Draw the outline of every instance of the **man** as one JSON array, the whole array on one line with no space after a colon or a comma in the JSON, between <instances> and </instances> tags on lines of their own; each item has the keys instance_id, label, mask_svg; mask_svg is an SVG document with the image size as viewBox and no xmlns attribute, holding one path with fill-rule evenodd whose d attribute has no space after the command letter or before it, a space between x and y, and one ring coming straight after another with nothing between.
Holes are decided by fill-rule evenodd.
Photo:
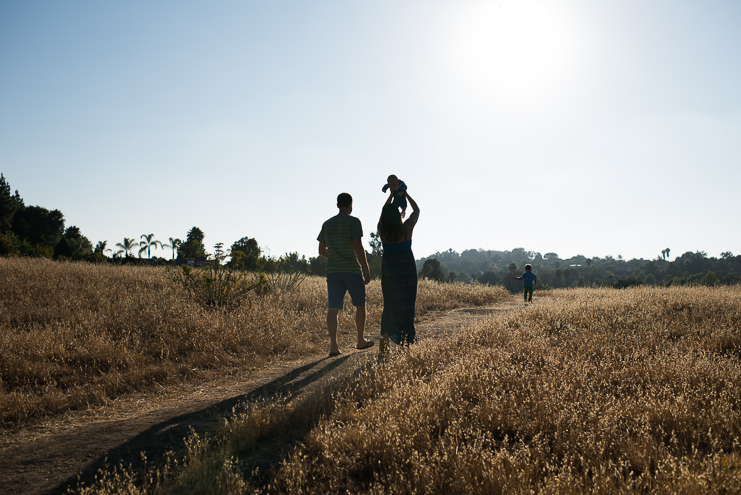
<instances>
[{"instance_id":1,"label":"man","mask_svg":"<svg viewBox=\"0 0 741 495\"><path fill-rule=\"evenodd\" d=\"M345 293L349 291L353 305L356 309L357 343L355 348L361 350L373 346L373 341L364 339L364 331L366 316L366 286L370 281L369 267L361 239L363 234L360 220L350 215L352 211L352 195L342 192L337 198L338 214L325 222L318 237L320 255L328 258L326 267L328 296L328 305L327 324L331 343L329 356L336 356L341 354L337 341L338 313L343 307Z\"/></svg>"}]
</instances>

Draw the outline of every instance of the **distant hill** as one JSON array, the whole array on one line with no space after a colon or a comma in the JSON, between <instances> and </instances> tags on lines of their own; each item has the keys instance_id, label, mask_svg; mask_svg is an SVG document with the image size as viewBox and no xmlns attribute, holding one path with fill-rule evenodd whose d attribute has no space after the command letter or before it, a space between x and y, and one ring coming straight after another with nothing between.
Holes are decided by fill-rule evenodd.
<instances>
[{"instance_id":1,"label":"distant hill","mask_svg":"<svg viewBox=\"0 0 741 495\"><path fill-rule=\"evenodd\" d=\"M541 253L518 248L507 251L469 249L460 253L451 249L416 260L419 271L428 259L435 259L440 262L445 280L469 282L473 280L483 283L506 285L516 285L508 281L523 272L525 264L530 264L544 288L550 287L597 286L607 285L620 287L642 284L681 285L690 284L732 284L741 283L741 256L734 256L729 252L723 253L722 258L712 258L702 251L685 253L672 261L664 259L669 250L652 260L638 259L625 260L620 257L588 258L580 254L563 260L555 253Z\"/></svg>"}]
</instances>

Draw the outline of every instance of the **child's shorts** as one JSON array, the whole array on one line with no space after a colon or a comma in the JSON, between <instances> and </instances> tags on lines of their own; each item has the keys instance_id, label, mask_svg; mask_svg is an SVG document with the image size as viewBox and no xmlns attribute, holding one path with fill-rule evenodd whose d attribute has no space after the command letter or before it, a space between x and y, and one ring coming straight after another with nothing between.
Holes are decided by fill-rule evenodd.
<instances>
[{"instance_id":1,"label":"child's shorts","mask_svg":"<svg viewBox=\"0 0 741 495\"><path fill-rule=\"evenodd\" d=\"M349 272L332 272L327 274L328 302L329 309L342 309L344 301L345 293L349 290L353 306L357 307L365 305L366 301L366 288L363 282L362 275Z\"/></svg>"}]
</instances>

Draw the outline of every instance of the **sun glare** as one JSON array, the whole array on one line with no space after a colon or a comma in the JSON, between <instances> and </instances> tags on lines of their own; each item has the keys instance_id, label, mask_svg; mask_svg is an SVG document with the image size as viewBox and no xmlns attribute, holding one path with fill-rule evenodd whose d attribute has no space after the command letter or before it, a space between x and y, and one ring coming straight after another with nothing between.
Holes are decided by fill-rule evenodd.
<instances>
[{"instance_id":1,"label":"sun glare","mask_svg":"<svg viewBox=\"0 0 741 495\"><path fill-rule=\"evenodd\" d=\"M574 45L566 17L547 4L503 1L480 3L473 7L457 10L446 22L443 51L446 59L446 69L451 71L451 76L457 84L475 91L477 97L489 100L514 100L521 103L525 99L540 99L552 93L551 89L562 81L572 70Z\"/></svg>"}]
</instances>

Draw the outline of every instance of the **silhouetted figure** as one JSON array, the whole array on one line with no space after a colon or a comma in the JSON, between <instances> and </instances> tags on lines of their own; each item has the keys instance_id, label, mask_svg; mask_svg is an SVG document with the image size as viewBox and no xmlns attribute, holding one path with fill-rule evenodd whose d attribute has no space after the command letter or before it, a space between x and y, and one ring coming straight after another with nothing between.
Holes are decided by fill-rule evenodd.
<instances>
[{"instance_id":1,"label":"silhouetted figure","mask_svg":"<svg viewBox=\"0 0 741 495\"><path fill-rule=\"evenodd\" d=\"M401 345L414 343L416 336L414 324L417 289L417 277L416 264L411 246L413 231L418 220L420 211L415 201L405 192L403 194L412 206L413 211L407 220L403 221L397 206L393 204L395 194L392 190L384 206L377 228L381 238L383 251L382 264L382 290L384 301L381 325L381 353L386 352L389 340Z\"/></svg>"},{"instance_id":2,"label":"silhouetted figure","mask_svg":"<svg viewBox=\"0 0 741 495\"><path fill-rule=\"evenodd\" d=\"M350 215L352 211L352 195L342 192L337 198L338 214L325 222L317 239L319 243L319 254L327 258L326 273L328 293L328 307L327 322L330 339L330 357L341 354L336 338L338 327L338 313L343 307L345 294L348 290L356 310L357 343L355 347L360 350L370 348L374 342L364 338L364 331L366 316L366 285L371 281L368 263L361 239L363 234L361 220Z\"/></svg>"},{"instance_id":3,"label":"silhouetted figure","mask_svg":"<svg viewBox=\"0 0 741 495\"><path fill-rule=\"evenodd\" d=\"M524 284L524 296L525 302L532 302L532 298L534 286L537 282L537 276L532 272L532 268L530 264L525 264L525 272L519 277L515 277L516 280L523 280Z\"/></svg>"}]
</instances>

